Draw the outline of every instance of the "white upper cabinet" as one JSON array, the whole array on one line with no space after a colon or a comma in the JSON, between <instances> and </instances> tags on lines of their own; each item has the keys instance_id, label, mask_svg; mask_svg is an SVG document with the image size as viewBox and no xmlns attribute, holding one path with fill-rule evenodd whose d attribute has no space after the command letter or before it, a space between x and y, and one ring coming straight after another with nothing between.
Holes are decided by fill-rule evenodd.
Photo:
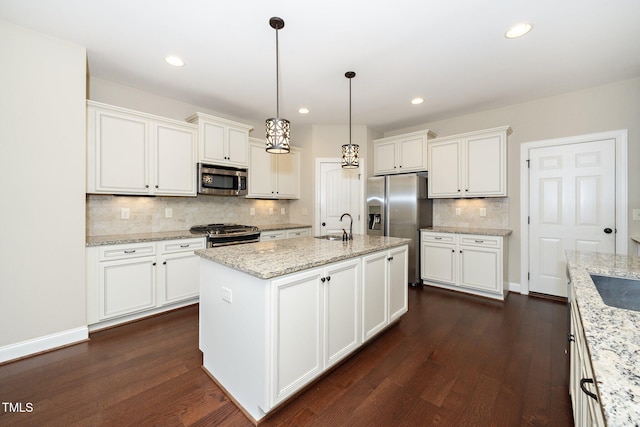
<instances>
[{"instance_id":1,"label":"white upper cabinet","mask_svg":"<svg viewBox=\"0 0 640 427\"><path fill-rule=\"evenodd\" d=\"M87 193L110 194L196 196L196 140L197 126L190 124L91 101L87 101L87 117L88 121L87 150L88 157L87 172Z\"/></svg>"},{"instance_id":2,"label":"white upper cabinet","mask_svg":"<svg viewBox=\"0 0 640 427\"><path fill-rule=\"evenodd\" d=\"M429 198L499 197L507 197L507 138L511 131L509 126L433 139L427 143L428 151L428 168L429 172L428 189Z\"/></svg>"},{"instance_id":3,"label":"white upper cabinet","mask_svg":"<svg viewBox=\"0 0 640 427\"><path fill-rule=\"evenodd\" d=\"M264 141L251 138L249 149L249 159L248 198L289 199L296 199L300 197L300 153L298 149L292 148L291 152L287 154L271 154L266 152Z\"/></svg>"},{"instance_id":4,"label":"white upper cabinet","mask_svg":"<svg viewBox=\"0 0 640 427\"><path fill-rule=\"evenodd\" d=\"M244 168L248 168L249 132L253 127L248 125L216 117L201 113L197 113L187 119L188 122L197 124L199 133L198 143L199 153L199 162L216 165L229 166Z\"/></svg>"},{"instance_id":5,"label":"white upper cabinet","mask_svg":"<svg viewBox=\"0 0 640 427\"><path fill-rule=\"evenodd\" d=\"M381 175L421 171L427 171L427 139L435 137L433 133L428 130L379 139L373 141L374 149L374 175Z\"/></svg>"}]
</instances>

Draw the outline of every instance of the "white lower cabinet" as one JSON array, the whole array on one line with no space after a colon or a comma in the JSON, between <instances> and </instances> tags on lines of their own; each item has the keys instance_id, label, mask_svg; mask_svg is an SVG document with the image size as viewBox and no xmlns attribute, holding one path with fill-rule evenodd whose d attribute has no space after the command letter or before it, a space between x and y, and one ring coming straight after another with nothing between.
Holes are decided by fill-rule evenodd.
<instances>
[{"instance_id":1,"label":"white lower cabinet","mask_svg":"<svg viewBox=\"0 0 640 427\"><path fill-rule=\"evenodd\" d=\"M428 232L422 231L421 236L421 275L424 284L456 290L497 299L504 300L505 290L504 281L507 276L506 270L508 266L507 259L508 248L506 239L501 236L473 235Z\"/></svg>"},{"instance_id":2,"label":"white lower cabinet","mask_svg":"<svg viewBox=\"0 0 640 427\"><path fill-rule=\"evenodd\" d=\"M260 241L264 241L277 240L300 237L309 236L310 234L310 228L298 228L294 229L279 230L267 231L262 231L260 234Z\"/></svg>"},{"instance_id":3,"label":"white lower cabinet","mask_svg":"<svg viewBox=\"0 0 640 427\"><path fill-rule=\"evenodd\" d=\"M408 247L400 247L388 251L376 253L363 257L362 302L362 338L363 342L375 335L407 311L408 307Z\"/></svg>"},{"instance_id":4,"label":"white lower cabinet","mask_svg":"<svg viewBox=\"0 0 640 427\"><path fill-rule=\"evenodd\" d=\"M274 347L273 362L274 380L272 384L272 404L276 404L287 398L322 372L347 355L360 344L358 329L358 297L360 278L360 259L355 259L304 272L273 281L274 323L273 338Z\"/></svg>"},{"instance_id":5,"label":"white lower cabinet","mask_svg":"<svg viewBox=\"0 0 640 427\"><path fill-rule=\"evenodd\" d=\"M194 251L206 247L204 238L100 246L87 248L87 324L96 325L103 323L108 326L163 311L163 307L197 298L199 291L199 257L194 255Z\"/></svg>"},{"instance_id":6,"label":"white lower cabinet","mask_svg":"<svg viewBox=\"0 0 640 427\"><path fill-rule=\"evenodd\" d=\"M571 290L571 300L570 309L571 313L570 350L570 394L573 411L574 425L579 426L605 426L602 409L598 401L598 395L593 372L580 317L576 301L576 296L572 285Z\"/></svg>"}]
</instances>

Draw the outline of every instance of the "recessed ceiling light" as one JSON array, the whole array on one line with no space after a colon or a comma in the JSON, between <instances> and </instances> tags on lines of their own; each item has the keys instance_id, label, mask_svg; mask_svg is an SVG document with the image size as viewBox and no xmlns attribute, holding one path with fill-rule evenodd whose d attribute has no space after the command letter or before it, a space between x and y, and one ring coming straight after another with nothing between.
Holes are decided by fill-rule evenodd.
<instances>
[{"instance_id":1,"label":"recessed ceiling light","mask_svg":"<svg viewBox=\"0 0 640 427\"><path fill-rule=\"evenodd\" d=\"M422 104L424 101L424 99L420 97L418 97L411 100L411 104L416 105Z\"/></svg>"},{"instance_id":2,"label":"recessed ceiling light","mask_svg":"<svg viewBox=\"0 0 640 427\"><path fill-rule=\"evenodd\" d=\"M524 35L529 32L532 28L532 24L526 23L521 23L512 27L505 33L505 37L508 38L516 38Z\"/></svg>"},{"instance_id":3,"label":"recessed ceiling light","mask_svg":"<svg viewBox=\"0 0 640 427\"><path fill-rule=\"evenodd\" d=\"M168 56L164 58L165 62L166 62L171 65L178 67L180 67L184 66L184 63L179 57L175 56Z\"/></svg>"},{"instance_id":4,"label":"recessed ceiling light","mask_svg":"<svg viewBox=\"0 0 640 427\"><path fill-rule=\"evenodd\" d=\"M309 109L302 107L304 108L301 108L297 111L301 114L307 114L309 113Z\"/></svg>"}]
</instances>

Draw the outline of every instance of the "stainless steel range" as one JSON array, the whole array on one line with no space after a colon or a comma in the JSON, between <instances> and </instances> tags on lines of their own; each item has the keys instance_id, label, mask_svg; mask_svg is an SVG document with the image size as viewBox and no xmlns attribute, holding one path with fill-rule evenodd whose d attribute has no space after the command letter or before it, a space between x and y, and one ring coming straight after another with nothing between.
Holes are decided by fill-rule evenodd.
<instances>
[{"instance_id":1,"label":"stainless steel range","mask_svg":"<svg viewBox=\"0 0 640 427\"><path fill-rule=\"evenodd\" d=\"M194 226L190 228L191 233L200 235L205 234L207 237L207 248L246 243L256 242L260 241L260 232L258 227L234 224L208 224Z\"/></svg>"}]
</instances>

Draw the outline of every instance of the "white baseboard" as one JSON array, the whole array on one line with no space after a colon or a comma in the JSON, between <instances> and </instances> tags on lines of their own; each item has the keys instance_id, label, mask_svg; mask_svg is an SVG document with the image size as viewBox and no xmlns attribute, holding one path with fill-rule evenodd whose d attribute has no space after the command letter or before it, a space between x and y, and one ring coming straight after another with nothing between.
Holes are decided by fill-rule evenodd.
<instances>
[{"instance_id":1,"label":"white baseboard","mask_svg":"<svg viewBox=\"0 0 640 427\"><path fill-rule=\"evenodd\" d=\"M523 293L522 290L521 285L518 283L509 282L507 283L508 291L516 293Z\"/></svg>"},{"instance_id":2,"label":"white baseboard","mask_svg":"<svg viewBox=\"0 0 640 427\"><path fill-rule=\"evenodd\" d=\"M2 363L13 360L62 347L88 340L88 326L81 327L28 340L13 344L8 345L0 348L0 363Z\"/></svg>"}]
</instances>

